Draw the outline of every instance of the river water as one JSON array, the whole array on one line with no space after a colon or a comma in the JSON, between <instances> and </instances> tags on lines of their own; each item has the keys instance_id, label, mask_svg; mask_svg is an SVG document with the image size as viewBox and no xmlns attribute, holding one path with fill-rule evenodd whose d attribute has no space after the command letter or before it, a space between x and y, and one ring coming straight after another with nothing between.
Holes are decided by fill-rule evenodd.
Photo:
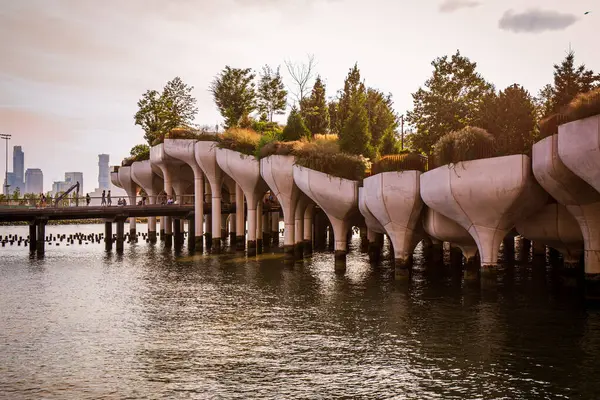
<instances>
[{"instance_id":1,"label":"river water","mask_svg":"<svg viewBox=\"0 0 600 400\"><path fill-rule=\"evenodd\" d=\"M102 244L48 246L45 259L30 258L27 249L15 245L0 249L0 399L45 399L302 398L519 399L600 398L600 313L586 308L575 294L556 285L551 273L522 265L499 271L496 283L468 283L446 269L419 265L410 283L395 282L389 263L372 268L354 238L346 274L334 274L332 253L319 253L294 266L284 266L280 252L247 259L237 254L201 256L180 255L143 243L126 246L123 255L104 252ZM101 224L76 226L48 226L47 233L102 232ZM27 234L26 227L2 227L0 233Z\"/></svg>"}]
</instances>

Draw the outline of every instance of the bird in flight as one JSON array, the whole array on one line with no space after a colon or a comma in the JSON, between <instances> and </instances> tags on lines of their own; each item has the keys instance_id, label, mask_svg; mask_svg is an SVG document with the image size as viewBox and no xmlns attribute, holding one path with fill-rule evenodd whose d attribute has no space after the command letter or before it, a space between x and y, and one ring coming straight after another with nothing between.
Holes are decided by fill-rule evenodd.
<instances>
[{"instance_id":1,"label":"bird in flight","mask_svg":"<svg viewBox=\"0 0 600 400\"><path fill-rule=\"evenodd\" d=\"M586 15L590 14L590 11L588 11L583 14Z\"/></svg>"}]
</instances>

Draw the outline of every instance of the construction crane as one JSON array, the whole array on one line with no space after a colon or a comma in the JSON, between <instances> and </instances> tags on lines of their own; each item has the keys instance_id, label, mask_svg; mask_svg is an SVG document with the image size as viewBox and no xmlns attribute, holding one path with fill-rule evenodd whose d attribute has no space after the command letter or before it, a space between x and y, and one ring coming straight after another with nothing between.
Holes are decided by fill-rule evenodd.
<instances>
[{"instance_id":1,"label":"construction crane","mask_svg":"<svg viewBox=\"0 0 600 400\"><path fill-rule=\"evenodd\" d=\"M80 183L77 180L76 184L72 185L69 189L55 199L55 207L58 207L59 202L75 189L77 194L76 201L78 203Z\"/></svg>"}]
</instances>

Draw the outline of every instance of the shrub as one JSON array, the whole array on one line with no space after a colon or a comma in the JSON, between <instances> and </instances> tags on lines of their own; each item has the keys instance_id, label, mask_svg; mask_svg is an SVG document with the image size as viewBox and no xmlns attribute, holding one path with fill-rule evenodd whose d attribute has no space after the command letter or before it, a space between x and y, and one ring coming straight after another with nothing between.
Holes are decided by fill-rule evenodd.
<instances>
[{"instance_id":1,"label":"shrub","mask_svg":"<svg viewBox=\"0 0 600 400\"><path fill-rule=\"evenodd\" d=\"M442 165L491 157L496 155L493 136L483 129L474 127L466 127L460 130L451 132L441 137L434 146L434 157L436 165Z\"/></svg>"},{"instance_id":2,"label":"shrub","mask_svg":"<svg viewBox=\"0 0 600 400\"><path fill-rule=\"evenodd\" d=\"M294 151L296 158L295 164L308 168L341 178L352 180L363 180L368 166L368 160L361 156L352 155L344 153L327 151L328 147L310 146L310 145Z\"/></svg>"},{"instance_id":3,"label":"shrub","mask_svg":"<svg viewBox=\"0 0 600 400\"><path fill-rule=\"evenodd\" d=\"M311 131L307 128L302 115L298 112L296 108L292 108L292 109L287 121L287 124L283 130L283 141L293 141L298 140L302 138L311 138Z\"/></svg>"},{"instance_id":4,"label":"shrub","mask_svg":"<svg viewBox=\"0 0 600 400\"><path fill-rule=\"evenodd\" d=\"M568 120L573 121L586 118L597 115L600 115L600 88L585 93L581 93L574 98L567 107L565 113Z\"/></svg>"},{"instance_id":5,"label":"shrub","mask_svg":"<svg viewBox=\"0 0 600 400\"><path fill-rule=\"evenodd\" d=\"M569 122L566 115L560 113L556 113L558 114L553 114L539 121L538 126L539 131L539 135L538 140L554 135L558 133L558 126L565 123Z\"/></svg>"},{"instance_id":6,"label":"shrub","mask_svg":"<svg viewBox=\"0 0 600 400\"><path fill-rule=\"evenodd\" d=\"M249 129L239 128L230 128L224 132L217 146L220 148L228 149L239 152L243 154L254 156L261 138L261 135L254 131Z\"/></svg>"},{"instance_id":7,"label":"shrub","mask_svg":"<svg viewBox=\"0 0 600 400\"><path fill-rule=\"evenodd\" d=\"M405 171L414 170L423 172L427 171L428 160L426 156L418 153L405 152L401 154L388 155L381 158L376 162L373 163L371 170L371 174L376 174L384 172L399 171Z\"/></svg>"}]
</instances>

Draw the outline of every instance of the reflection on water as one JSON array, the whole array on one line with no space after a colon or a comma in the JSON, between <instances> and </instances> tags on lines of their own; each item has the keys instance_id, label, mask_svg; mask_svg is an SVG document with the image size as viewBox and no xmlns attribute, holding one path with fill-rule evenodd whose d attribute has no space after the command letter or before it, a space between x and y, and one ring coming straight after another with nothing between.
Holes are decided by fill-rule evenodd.
<instances>
[{"instance_id":1,"label":"reflection on water","mask_svg":"<svg viewBox=\"0 0 600 400\"><path fill-rule=\"evenodd\" d=\"M25 248L0 248L0 398L67 398L86 399L109 398L306 398L327 397L443 399L482 398L599 398L600 319L598 312L586 310L574 295L557 288L551 274L521 265L499 271L496 284L466 283L448 268L420 266L409 283L395 282L390 264L372 268L354 241L345 275L334 274L332 253L319 253L294 266L284 266L279 253L248 259L235 253L218 256L189 256L185 251L177 257L157 246L141 243L127 247L123 256L104 252L101 244L71 247L49 247L44 260L30 259ZM100 231L101 226L49 227L49 232ZM18 234L18 227L0 231Z\"/></svg>"}]
</instances>

